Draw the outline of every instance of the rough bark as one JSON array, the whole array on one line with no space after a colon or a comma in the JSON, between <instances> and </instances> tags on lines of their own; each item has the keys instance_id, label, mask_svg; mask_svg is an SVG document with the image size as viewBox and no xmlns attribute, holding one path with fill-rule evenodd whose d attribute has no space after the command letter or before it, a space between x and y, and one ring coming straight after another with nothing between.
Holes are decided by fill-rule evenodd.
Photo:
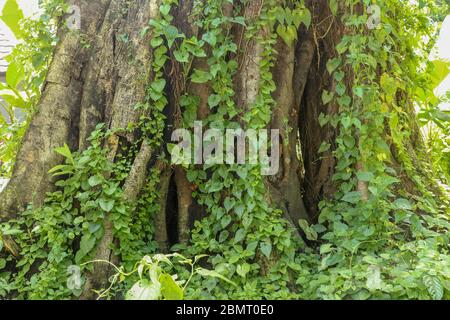
<instances>
[{"instance_id":1,"label":"rough bark","mask_svg":"<svg viewBox=\"0 0 450 320\"><path fill-rule=\"evenodd\" d=\"M50 67L42 97L25 136L21 147L18 153L14 170L10 181L0 197L0 218L5 218L22 210L30 203L37 207L42 205L46 192L52 190L54 181L47 172L62 161L62 157L55 153L54 149L66 143L73 149L77 149L78 145L76 137L78 129L79 108L83 93L84 72L89 56L89 49L83 45L82 34L89 38L95 37L101 25L110 2L106 0L92 2L88 1L77 1L73 0L68 3L78 5L84 13L80 32L64 32L60 34L61 40L55 51L53 60Z\"/></svg>"},{"instance_id":2,"label":"rough bark","mask_svg":"<svg viewBox=\"0 0 450 320\"><path fill-rule=\"evenodd\" d=\"M30 203L37 207L42 204L46 192L53 190L54 181L46 172L64 160L53 151L65 143L73 150L85 150L89 144L88 137L98 123L106 123L108 128L123 129L138 121L142 113L133 107L145 100L146 89L152 78L152 51L149 43L151 34L141 35L149 20L158 16L160 0L143 0L133 1L119 0L87 1L71 1L82 9L82 30L78 33L61 33L61 43L57 47L40 103L21 147L11 182L0 196L0 218L7 219ZM322 141L333 142L337 132L332 126L320 127L318 120L320 112L331 114L337 112L337 105L322 106L321 93L322 88L332 89L333 84L326 70L326 60L334 55L334 48L343 32L336 21L332 21L332 32L326 19L330 14L327 1L305 1L313 16L312 26L307 30L302 26L298 33L299 39L295 46L289 47L280 38L276 45L277 59L272 71L277 88L273 95L277 104L269 128L280 129L282 150L280 174L266 180L269 197L285 212L285 217L295 226L299 219L313 220L318 214L317 204L322 199L333 194L334 186L332 180L334 161L331 151L322 156L317 153ZM176 225L177 241L187 244L193 220L204 215L204 209L198 206L192 196L193 187L187 179L184 168L167 165L155 160L158 150L154 150L144 141L140 146L122 190L126 201L133 202L138 198L144 185L150 166L154 165L160 171L160 210L155 219L155 239L162 251L168 251L170 245L169 200L177 201ZM244 38L245 28L239 26L229 30L238 45L239 70L235 78L236 103L244 112L249 110L255 101L260 89L260 65L264 48L255 38ZM165 75L170 85L167 125L172 129L180 126L180 107L178 103L180 94L185 91L200 98L198 109L198 120L204 120L211 111L208 105L208 98L212 91L209 84L188 83L175 63L169 63ZM189 38L192 34L201 37L202 31L195 27L189 16L193 6L193 0L180 1L179 9L172 9L176 24ZM95 265L94 270L89 274L82 299L94 298L93 290L105 289L111 269L108 265ZM114 162L121 147L126 148L137 142L140 133L122 130L111 136L105 145L109 150L108 158ZM95 258L115 262L121 257L114 257L111 247L115 242L112 225L107 215L103 224L104 236L98 244ZM260 15L264 0L254 0L247 3L241 13L250 24ZM190 69L208 69L207 58L195 58ZM224 6L224 14L233 15L233 8L229 4ZM258 36L267 37L267 30L258 30ZM20 251L11 244L11 250Z\"/></svg>"}]
</instances>

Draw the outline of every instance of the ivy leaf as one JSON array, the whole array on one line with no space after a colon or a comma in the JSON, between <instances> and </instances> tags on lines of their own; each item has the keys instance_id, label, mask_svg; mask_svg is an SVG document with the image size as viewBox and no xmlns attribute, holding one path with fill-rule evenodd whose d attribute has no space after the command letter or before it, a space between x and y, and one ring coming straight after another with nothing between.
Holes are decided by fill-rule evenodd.
<instances>
[{"instance_id":1,"label":"ivy leaf","mask_svg":"<svg viewBox=\"0 0 450 320\"><path fill-rule=\"evenodd\" d=\"M277 28L277 33L289 47L291 47L296 39L297 39L297 29L293 26L285 26L280 24Z\"/></svg>"},{"instance_id":2,"label":"ivy leaf","mask_svg":"<svg viewBox=\"0 0 450 320\"><path fill-rule=\"evenodd\" d=\"M341 200L347 202L354 204L358 203L361 199L361 194L359 191L355 191L353 192L349 192L344 195Z\"/></svg>"},{"instance_id":3,"label":"ivy leaf","mask_svg":"<svg viewBox=\"0 0 450 320\"><path fill-rule=\"evenodd\" d=\"M227 197L224 202L224 206L227 212L228 212L232 209L235 204L235 200L230 198L231 197Z\"/></svg>"},{"instance_id":4,"label":"ivy leaf","mask_svg":"<svg viewBox=\"0 0 450 320\"><path fill-rule=\"evenodd\" d=\"M231 222L231 216L227 215L224 215L221 220L221 224L222 228L226 228Z\"/></svg>"},{"instance_id":5,"label":"ivy leaf","mask_svg":"<svg viewBox=\"0 0 450 320\"><path fill-rule=\"evenodd\" d=\"M219 243L223 243L224 241L228 239L229 235L229 232L226 230L224 230L220 233L219 238Z\"/></svg>"},{"instance_id":6,"label":"ivy leaf","mask_svg":"<svg viewBox=\"0 0 450 320\"><path fill-rule=\"evenodd\" d=\"M96 241L95 237L90 234L85 234L81 239L80 244L80 248L77 252L75 257L75 261L78 265L84 257L93 249L96 243Z\"/></svg>"},{"instance_id":7,"label":"ivy leaf","mask_svg":"<svg viewBox=\"0 0 450 320\"><path fill-rule=\"evenodd\" d=\"M423 282L427 288L427 289L431 296L434 300L441 300L443 297L444 291L443 287L439 278L435 276L425 275L423 278Z\"/></svg>"},{"instance_id":8,"label":"ivy leaf","mask_svg":"<svg viewBox=\"0 0 450 320\"><path fill-rule=\"evenodd\" d=\"M198 174L196 170L188 170L187 173L187 178L191 183L195 181L198 176Z\"/></svg>"},{"instance_id":9,"label":"ivy leaf","mask_svg":"<svg viewBox=\"0 0 450 320\"><path fill-rule=\"evenodd\" d=\"M395 199L394 205L397 209L404 210L412 210L412 206L408 199L400 198L396 200Z\"/></svg>"},{"instance_id":10,"label":"ivy leaf","mask_svg":"<svg viewBox=\"0 0 450 320\"><path fill-rule=\"evenodd\" d=\"M89 185L92 187L94 187L102 183L103 181L102 177L101 177L97 175L90 177L88 180Z\"/></svg>"},{"instance_id":11,"label":"ivy leaf","mask_svg":"<svg viewBox=\"0 0 450 320\"><path fill-rule=\"evenodd\" d=\"M317 241L318 237L318 235L316 231L310 227L310 226L306 220L302 219L300 219L299 222L298 221L300 227L305 234L307 239L311 241Z\"/></svg>"},{"instance_id":12,"label":"ivy leaf","mask_svg":"<svg viewBox=\"0 0 450 320\"><path fill-rule=\"evenodd\" d=\"M346 87L343 82L340 82L336 85L336 89L335 89L339 96L343 96L346 91Z\"/></svg>"},{"instance_id":13,"label":"ivy leaf","mask_svg":"<svg viewBox=\"0 0 450 320\"><path fill-rule=\"evenodd\" d=\"M318 151L318 153L322 153L328 151L330 149L331 145L330 143L322 142L322 143Z\"/></svg>"},{"instance_id":14,"label":"ivy leaf","mask_svg":"<svg viewBox=\"0 0 450 320\"><path fill-rule=\"evenodd\" d=\"M302 12L300 19L303 23L308 30L311 24L311 14L309 10L305 8Z\"/></svg>"},{"instance_id":15,"label":"ivy leaf","mask_svg":"<svg viewBox=\"0 0 450 320\"><path fill-rule=\"evenodd\" d=\"M326 91L328 90L323 90L322 95L322 101L324 105L326 105L332 101L334 96L334 93L332 92Z\"/></svg>"},{"instance_id":16,"label":"ivy leaf","mask_svg":"<svg viewBox=\"0 0 450 320\"><path fill-rule=\"evenodd\" d=\"M267 242L261 242L260 247L261 252L268 258L270 257L272 250L272 244Z\"/></svg>"},{"instance_id":17,"label":"ivy leaf","mask_svg":"<svg viewBox=\"0 0 450 320\"><path fill-rule=\"evenodd\" d=\"M164 4L160 6L160 10L161 14L165 16L169 14L171 6L168 4Z\"/></svg>"},{"instance_id":18,"label":"ivy leaf","mask_svg":"<svg viewBox=\"0 0 450 320\"><path fill-rule=\"evenodd\" d=\"M325 244L320 247L320 254L325 254L330 252L334 249L332 249L332 244Z\"/></svg>"},{"instance_id":19,"label":"ivy leaf","mask_svg":"<svg viewBox=\"0 0 450 320\"><path fill-rule=\"evenodd\" d=\"M343 96L338 99L338 103L340 107L346 106L346 107L350 106L351 102L351 98L347 95L345 95Z\"/></svg>"},{"instance_id":20,"label":"ivy leaf","mask_svg":"<svg viewBox=\"0 0 450 320\"><path fill-rule=\"evenodd\" d=\"M166 80L164 79L159 79L152 82L151 87L154 90L159 93L163 92L164 89L166 85Z\"/></svg>"},{"instance_id":21,"label":"ivy leaf","mask_svg":"<svg viewBox=\"0 0 450 320\"><path fill-rule=\"evenodd\" d=\"M237 205L234 209L234 210L238 217L242 217L243 214L245 209L245 205L241 204Z\"/></svg>"},{"instance_id":22,"label":"ivy leaf","mask_svg":"<svg viewBox=\"0 0 450 320\"><path fill-rule=\"evenodd\" d=\"M106 212L110 212L113 208L115 201L116 200L113 200L101 198L99 201L99 204L102 210L104 210Z\"/></svg>"},{"instance_id":23,"label":"ivy leaf","mask_svg":"<svg viewBox=\"0 0 450 320\"><path fill-rule=\"evenodd\" d=\"M326 67L328 72L331 74L338 68L341 63L341 60L338 58L333 58L328 61Z\"/></svg>"},{"instance_id":24,"label":"ivy leaf","mask_svg":"<svg viewBox=\"0 0 450 320\"><path fill-rule=\"evenodd\" d=\"M199 83L199 84L208 82L211 78L211 76L209 72L207 72L200 70L196 69L193 74L191 78L191 81L195 83Z\"/></svg>"},{"instance_id":25,"label":"ivy leaf","mask_svg":"<svg viewBox=\"0 0 450 320\"><path fill-rule=\"evenodd\" d=\"M215 46L217 42L217 38L215 34L212 32L206 32L202 37L202 39L213 47Z\"/></svg>"},{"instance_id":26,"label":"ivy leaf","mask_svg":"<svg viewBox=\"0 0 450 320\"><path fill-rule=\"evenodd\" d=\"M326 117L322 112L319 116L319 124L322 128L323 127L329 122L329 116L327 115Z\"/></svg>"},{"instance_id":27,"label":"ivy leaf","mask_svg":"<svg viewBox=\"0 0 450 320\"><path fill-rule=\"evenodd\" d=\"M220 95L214 94L213 94L208 97L208 104L210 108L214 108L215 107L220 103L222 99Z\"/></svg>"},{"instance_id":28,"label":"ivy leaf","mask_svg":"<svg viewBox=\"0 0 450 320\"><path fill-rule=\"evenodd\" d=\"M359 172L356 174L359 181L368 182L372 181L374 178L374 174L370 172Z\"/></svg>"},{"instance_id":29,"label":"ivy leaf","mask_svg":"<svg viewBox=\"0 0 450 320\"><path fill-rule=\"evenodd\" d=\"M154 48L158 47L163 43L163 39L160 37L153 37L150 42L152 48Z\"/></svg>"},{"instance_id":30,"label":"ivy leaf","mask_svg":"<svg viewBox=\"0 0 450 320\"><path fill-rule=\"evenodd\" d=\"M356 143L356 141L354 137L350 136L345 136L343 139L344 143L347 147L351 149L351 148L355 147Z\"/></svg>"},{"instance_id":31,"label":"ivy leaf","mask_svg":"<svg viewBox=\"0 0 450 320\"><path fill-rule=\"evenodd\" d=\"M241 276L243 278L245 278L249 271L250 271L251 267L248 263L243 263L245 264L238 265L236 269L237 274Z\"/></svg>"},{"instance_id":32,"label":"ivy leaf","mask_svg":"<svg viewBox=\"0 0 450 320\"><path fill-rule=\"evenodd\" d=\"M180 50L177 50L174 52L174 56L177 61L181 63L185 63L189 62L189 56L188 52Z\"/></svg>"},{"instance_id":33,"label":"ivy leaf","mask_svg":"<svg viewBox=\"0 0 450 320\"><path fill-rule=\"evenodd\" d=\"M241 228L241 229L238 230L235 235L234 239L235 243L240 243L245 237L245 230Z\"/></svg>"}]
</instances>

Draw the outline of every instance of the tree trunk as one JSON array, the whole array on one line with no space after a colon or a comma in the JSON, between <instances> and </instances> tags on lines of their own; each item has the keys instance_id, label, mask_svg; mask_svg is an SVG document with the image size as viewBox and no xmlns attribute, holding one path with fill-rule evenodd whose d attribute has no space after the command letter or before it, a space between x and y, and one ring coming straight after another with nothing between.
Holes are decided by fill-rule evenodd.
<instances>
[{"instance_id":1,"label":"tree trunk","mask_svg":"<svg viewBox=\"0 0 450 320\"><path fill-rule=\"evenodd\" d=\"M134 107L146 100L147 90L155 76L152 66L154 53L150 43L152 32L144 32L150 20L159 18L162 0L100 0L96 1L70 0L68 3L80 6L82 17L81 31L62 31L53 59L41 99L19 152L11 180L0 196L0 215L2 222L15 217L31 203L35 208L43 205L46 193L55 190L55 180L47 172L64 160L53 150L66 144L73 150L86 150L90 143L88 138L98 124L104 122L109 129L127 129L130 123L137 123L145 112ZM280 169L278 174L265 179L267 192L275 205L283 210L285 217L298 232L298 219L316 221L319 214L318 202L332 197L337 189L332 179L336 162L332 152L338 130L330 125L320 127L319 114L335 115L339 107L334 103L324 106L321 97L323 89L332 90L335 83L327 71L326 62L335 55L335 47L346 31L340 22L323 23L331 14L326 0L304 2L312 15L311 27L299 26L298 39L290 46L278 36L274 47L276 54L271 72L277 89L271 94L276 103L268 129L280 129ZM122 186L124 199L132 203L140 197L150 170L157 168L160 173L160 210L155 219L155 238L163 252L176 242L188 244L193 221L209 214L192 196L197 187L188 180L185 169L181 166L171 166L155 159L167 146L163 145L155 149L144 140L140 144L127 178ZM257 31L254 38L243 37L246 28L240 25L228 29L238 46L236 58L240 66L234 80L235 101L241 112L248 112L258 97L261 82L260 63L263 58L265 47L255 39L269 37L269 31L263 28ZM212 110L208 105L208 98L213 90L209 83L194 83L180 73L180 65L171 58L164 68L169 104L164 110L166 121L165 143L169 143L170 128L180 128L180 96L186 92L199 98L197 119L206 119ZM143 135L139 130L122 130L113 134L104 146L109 150L108 159L115 162L119 153L126 153ZM193 0L182 0L172 11L174 23L188 38L195 34L200 39L205 30L199 30L188 17L195 9ZM119 262L110 246L114 243L113 225L106 214L103 237L97 244L96 259ZM88 299L94 298L93 289L107 288L110 268L99 264L90 274L81 298ZM230 16L241 14L248 25L259 17L264 1L256 0L242 6L242 12L235 12L230 4L224 4L224 14ZM196 57L189 71L209 68L206 57ZM331 143L332 148L323 154L318 153L322 141Z\"/></svg>"}]
</instances>

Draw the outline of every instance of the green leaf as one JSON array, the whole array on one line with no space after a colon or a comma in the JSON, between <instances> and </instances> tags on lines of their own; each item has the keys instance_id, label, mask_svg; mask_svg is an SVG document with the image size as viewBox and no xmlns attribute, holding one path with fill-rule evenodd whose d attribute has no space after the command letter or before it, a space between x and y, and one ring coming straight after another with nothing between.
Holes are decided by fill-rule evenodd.
<instances>
[{"instance_id":1,"label":"green leaf","mask_svg":"<svg viewBox=\"0 0 450 320\"><path fill-rule=\"evenodd\" d=\"M7 0L3 8L2 14L0 18L9 28L17 39L21 39L22 33L20 30L20 22L24 17L23 12L20 8L16 0Z\"/></svg>"},{"instance_id":2,"label":"green leaf","mask_svg":"<svg viewBox=\"0 0 450 320\"><path fill-rule=\"evenodd\" d=\"M322 153L328 151L330 149L331 145L330 143L322 142L322 143L318 151L318 153Z\"/></svg>"},{"instance_id":3,"label":"green leaf","mask_svg":"<svg viewBox=\"0 0 450 320\"><path fill-rule=\"evenodd\" d=\"M372 181L374 178L374 174L370 172L358 172L357 175L357 177L359 181L368 182Z\"/></svg>"},{"instance_id":4,"label":"green leaf","mask_svg":"<svg viewBox=\"0 0 450 320\"><path fill-rule=\"evenodd\" d=\"M350 96L346 95L345 95L341 97L340 97L337 101L339 105L339 106L343 107L346 106L346 107L350 106L352 100L351 100Z\"/></svg>"},{"instance_id":5,"label":"green leaf","mask_svg":"<svg viewBox=\"0 0 450 320\"><path fill-rule=\"evenodd\" d=\"M322 95L322 101L324 105L328 104L329 103L333 100L334 94L333 92L330 92L326 90L323 90Z\"/></svg>"},{"instance_id":6,"label":"green leaf","mask_svg":"<svg viewBox=\"0 0 450 320\"><path fill-rule=\"evenodd\" d=\"M444 289L441 282L439 278L435 276L425 275L423 278L423 282L427 288L427 289L431 296L434 300L441 300L443 297L444 293Z\"/></svg>"},{"instance_id":7,"label":"green leaf","mask_svg":"<svg viewBox=\"0 0 450 320\"><path fill-rule=\"evenodd\" d=\"M89 185L92 187L94 187L102 183L103 182L103 178L97 175L90 177L88 180Z\"/></svg>"},{"instance_id":8,"label":"green leaf","mask_svg":"<svg viewBox=\"0 0 450 320\"><path fill-rule=\"evenodd\" d=\"M301 218L298 222L300 227L305 234L308 240L313 241L317 241L318 237L318 236L317 232L313 229L311 227L306 220L302 219Z\"/></svg>"},{"instance_id":9,"label":"green leaf","mask_svg":"<svg viewBox=\"0 0 450 320\"><path fill-rule=\"evenodd\" d=\"M343 139L344 143L347 147L351 149L351 148L355 147L356 143L356 141L354 137L350 136L345 136Z\"/></svg>"},{"instance_id":10,"label":"green leaf","mask_svg":"<svg viewBox=\"0 0 450 320\"><path fill-rule=\"evenodd\" d=\"M431 74L430 75L432 82L431 86L432 85L433 89L440 85L442 81L446 79L450 72L450 61L440 60L435 60L433 61L432 62L433 66L433 70Z\"/></svg>"},{"instance_id":11,"label":"green leaf","mask_svg":"<svg viewBox=\"0 0 450 320\"><path fill-rule=\"evenodd\" d=\"M310 27L312 18L309 10L305 8L302 12L300 21L301 20L307 29Z\"/></svg>"},{"instance_id":12,"label":"green leaf","mask_svg":"<svg viewBox=\"0 0 450 320\"><path fill-rule=\"evenodd\" d=\"M61 155L65 157L72 165L75 165L74 159L70 150L66 143L63 147L55 148L55 152L56 152Z\"/></svg>"},{"instance_id":13,"label":"green leaf","mask_svg":"<svg viewBox=\"0 0 450 320\"><path fill-rule=\"evenodd\" d=\"M159 279L161 286L161 293L165 301L166 300L183 300L184 295L183 291L169 274L162 274Z\"/></svg>"},{"instance_id":14,"label":"green leaf","mask_svg":"<svg viewBox=\"0 0 450 320\"><path fill-rule=\"evenodd\" d=\"M213 94L209 96L208 100L208 104L210 108L216 107L221 101L222 100L221 96L216 94Z\"/></svg>"},{"instance_id":15,"label":"green leaf","mask_svg":"<svg viewBox=\"0 0 450 320\"><path fill-rule=\"evenodd\" d=\"M90 234L85 234L81 239L80 244L80 248L76 254L75 259L75 261L78 265L84 257L91 252L91 250L95 247L96 241L95 237Z\"/></svg>"},{"instance_id":16,"label":"green leaf","mask_svg":"<svg viewBox=\"0 0 450 320\"><path fill-rule=\"evenodd\" d=\"M171 7L170 4L164 4L160 6L160 10L161 14L165 16L169 14L170 12Z\"/></svg>"},{"instance_id":17,"label":"green leaf","mask_svg":"<svg viewBox=\"0 0 450 320\"><path fill-rule=\"evenodd\" d=\"M207 72L200 70L196 69L193 74L191 78L191 81L195 83L199 83L199 84L208 82L211 78L211 76L209 72Z\"/></svg>"},{"instance_id":18,"label":"green leaf","mask_svg":"<svg viewBox=\"0 0 450 320\"><path fill-rule=\"evenodd\" d=\"M328 253L332 251L332 244L325 244L320 247L320 254L324 254Z\"/></svg>"},{"instance_id":19,"label":"green leaf","mask_svg":"<svg viewBox=\"0 0 450 320\"><path fill-rule=\"evenodd\" d=\"M114 206L115 200L100 198L99 203L100 206L102 210L104 210L106 212L110 212L113 208Z\"/></svg>"},{"instance_id":20,"label":"green leaf","mask_svg":"<svg viewBox=\"0 0 450 320\"><path fill-rule=\"evenodd\" d=\"M272 244L269 242L261 242L260 247L261 252L268 258L270 257L272 250Z\"/></svg>"},{"instance_id":21,"label":"green leaf","mask_svg":"<svg viewBox=\"0 0 450 320\"><path fill-rule=\"evenodd\" d=\"M215 46L217 42L217 38L215 34L212 32L208 32L203 35L202 39L213 47Z\"/></svg>"},{"instance_id":22,"label":"green leaf","mask_svg":"<svg viewBox=\"0 0 450 320\"><path fill-rule=\"evenodd\" d=\"M224 206L227 212L228 212L234 207L235 203L235 199L233 199L229 197L227 197L224 202Z\"/></svg>"},{"instance_id":23,"label":"green leaf","mask_svg":"<svg viewBox=\"0 0 450 320\"><path fill-rule=\"evenodd\" d=\"M75 171L72 170L74 169L73 166L67 165L57 165L48 171L48 173L53 175L54 176L58 176L62 175L71 174Z\"/></svg>"},{"instance_id":24,"label":"green leaf","mask_svg":"<svg viewBox=\"0 0 450 320\"><path fill-rule=\"evenodd\" d=\"M238 217L242 217L243 214L245 210L245 205L241 204L237 205L234 209L234 210Z\"/></svg>"},{"instance_id":25,"label":"green leaf","mask_svg":"<svg viewBox=\"0 0 450 320\"><path fill-rule=\"evenodd\" d=\"M152 48L154 48L159 47L162 43L163 45L163 39L160 37L153 37L150 42Z\"/></svg>"},{"instance_id":26,"label":"green leaf","mask_svg":"<svg viewBox=\"0 0 450 320\"><path fill-rule=\"evenodd\" d=\"M353 192L349 192L344 195L341 200L347 202L355 204L359 202L361 199L361 194L359 191L355 191Z\"/></svg>"},{"instance_id":27,"label":"green leaf","mask_svg":"<svg viewBox=\"0 0 450 320\"><path fill-rule=\"evenodd\" d=\"M320 113L319 117L318 121L319 119L319 124L322 128L323 127L329 122L330 117L328 115L326 116L325 117L324 113Z\"/></svg>"},{"instance_id":28,"label":"green leaf","mask_svg":"<svg viewBox=\"0 0 450 320\"><path fill-rule=\"evenodd\" d=\"M341 63L341 60L338 58L333 58L328 61L326 67L328 72L331 74L338 68Z\"/></svg>"},{"instance_id":29,"label":"green leaf","mask_svg":"<svg viewBox=\"0 0 450 320\"><path fill-rule=\"evenodd\" d=\"M330 8L331 12L334 15L332 16L336 16L338 9L338 5L337 0L330 0L329 3Z\"/></svg>"},{"instance_id":30,"label":"green leaf","mask_svg":"<svg viewBox=\"0 0 450 320\"><path fill-rule=\"evenodd\" d=\"M217 272L212 270L208 270L203 268L197 268L196 271L196 273L205 277L211 277L220 279L234 286L237 286L236 283L235 283L224 276Z\"/></svg>"},{"instance_id":31,"label":"green leaf","mask_svg":"<svg viewBox=\"0 0 450 320\"><path fill-rule=\"evenodd\" d=\"M9 64L6 74L6 83L12 88L17 88L17 87L20 82L24 78L24 74L23 65L20 64L16 62L13 62Z\"/></svg>"},{"instance_id":32,"label":"green leaf","mask_svg":"<svg viewBox=\"0 0 450 320\"><path fill-rule=\"evenodd\" d=\"M343 82L339 82L336 86L336 88L335 89L339 96L343 96L344 95L346 91L346 87L344 83Z\"/></svg>"},{"instance_id":33,"label":"green leaf","mask_svg":"<svg viewBox=\"0 0 450 320\"><path fill-rule=\"evenodd\" d=\"M155 90L156 92L161 93L163 92L166 85L166 80L164 79L159 79L152 82L151 87L151 88Z\"/></svg>"},{"instance_id":34,"label":"green leaf","mask_svg":"<svg viewBox=\"0 0 450 320\"><path fill-rule=\"evenodd\" d=\"M235 235L234 239L235 243L240 243L245 237L245 230L241 228L241 229L238 230Z\"/></svg>"},{"instance_id":35,"label":"green leaf","mask_svg":"<svg viewBox=\"0 0 450 320\"><path fill-rule=\"evenodd\" d=\"M6 265L6 260L2 258L0 258L0 270L2 270Z\"/></svg>"},{"instance_id":36,"label":"green leaf","mask_svg":"<svg viewBox=\"0 0 450 320\"><path fill-rule=\"evenodd\" d=\"M222 228L226 228L231 222L231 216L227 215L224 215L221 220L221 224Z\"/></svg>"},{"instance_id":37,"label":"green leaf","mask_svg":"<svg viewBox=\"0 0 450 320\"><path fill-rule=\"evenodd\" d=\"M188 52L179 50L177 50L174 52L174 56L177 61L181 63L185 63L189 62L189 56Z\"/></svg>"},{"instance_id":38,"label":"green leaf","mask_svg":"<svg viewBox=\"0 0 450 320\"><path fill-rule=\"evenodd\" d=\"M249 264L245 263L244 264L238 265L236 269L237 274L241 276L243 278L245 278L248 273L249 271L250 273L251 266Z\"/></svg>"},{"instance_id":39,"label":"green leaf","mask_svg":"<svg viewBox=\"0 0 450 320\"><path fill-rule=\"evenodd\" d=\"M394 205L397 209L406 210L412 210L412 206L408 199L400 198L396 200L395 199Z\"/></svg>"},{"instance_id":40,"label":"green leaf","mask_svg":"<svg viewBox=\"0 0 450 320\"><path fill-rule=\"evenodd\" d=\"M297 39L297 29L293 26L285 26L280 24L277 28L277 33L283 40L287 45L291 47L296 39Z\"/></svg>"}]
</instances>

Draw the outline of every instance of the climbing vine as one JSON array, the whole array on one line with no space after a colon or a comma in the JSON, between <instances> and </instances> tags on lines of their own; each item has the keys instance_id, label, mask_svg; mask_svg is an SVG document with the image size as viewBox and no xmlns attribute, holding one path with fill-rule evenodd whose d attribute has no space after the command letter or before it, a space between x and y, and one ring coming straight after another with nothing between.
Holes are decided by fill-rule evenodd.
<instances>
[{"instance_id":1,"label":"climbing vine","mask_svg":"<svg viewBox=\"0 0 450 320\"><path fill-rule=\"evenodd\" d=\"M153 255L162 250L155 238L155 221L162 208L160 189L162 167L170 167L164 135L169 126L188 129L195 140L194 121L201 120L204 129L242 128L255 130L268 128L278 103L273 97L277 87L272 73L277 59L276 43L280 41L292 48L298 39L298 29L315 31L314 13L301 1L268 0L256 2L224 0L194 1L194 9L189 18L194 22L194 30L187 31L176 25L173 13L179 4L176 0L162 0L157 18L149 21L141 36L151 33L152 70L145 100L135 106L142 116L126 128L107 129L103 123L97 126L90 139L91 146L81 152L72 152L66 145L54 150L66 160L48 173L58 178L56 191L50 194L41 208L30 207L18 216L0 225L0 252L7 252L0 260L0 295L21 298L68 298L82 294L81 287L67 286L67 271L76 266L83 273L93 269L96 247L104 235L106 218L111 221L114 238L114 253L121 261L110 288L100 293L101 298L164 298L215 299L360 299L379 298L402 299L448 299L450 290L448 198L443 190L428 190L427 186L435 182L424 150L417 149L412 134L415 123L414 99L417 94L416 84L423 72L419 65L432 45L420 47L421 38L437 30L427 18L428 11L440 8L431 4L405 7L403 1L329 1L330 21L342 29L333 57L326 62L326 77L331 79L330 87L322 92L322 104L335 106L335 112L320 115L316 121L336 133L336 138L324 141L316 153L336 160L332 179L336 189L333 196L324 198L319 204L320 214L312 223L303 220L290 224L268 190L260 165L217 164L213 161L204 165L182 163L196 202L206 215L193 223L189 242L174 245L168 255ZM153 150L152 165L137 201L128 201L124 195L124 185L140 147L146 145ZM255 95L244 101L235 90L234 83L245 62L247 49L257 51ZM125 153L118 152L113 162L109 157L108 139L119 133L139 131L139 137ZM368 5L382 7L379 25L368 29ZM195 94L192 85L208 86L207 110L199 110L202 98ZM174 291L149 294L164 281ZM167 111L174 104L174 119L167 118ZM168 89L175 91L174 101L168 101ZM208 268L194 268L201 258ZM167 77L169 67L178 77ZM306 241L293 235L301 231ZM171 273L188 280L179 282ZM202 67L195 63L199 59L206 61ZM177 258L179 263L174 264L167 258Z\"/></svg>"}]
</instances>

